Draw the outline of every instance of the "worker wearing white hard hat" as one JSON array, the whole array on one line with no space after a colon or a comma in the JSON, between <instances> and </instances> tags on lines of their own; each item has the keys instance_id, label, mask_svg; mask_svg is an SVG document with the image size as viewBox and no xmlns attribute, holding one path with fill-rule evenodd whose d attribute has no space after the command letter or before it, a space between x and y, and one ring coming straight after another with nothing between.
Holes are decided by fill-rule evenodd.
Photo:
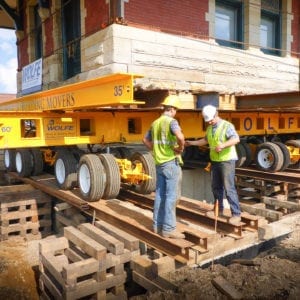
<instances>
[{"instance_id":1,"label":"worker wearing white hard hat","mask_svg":"<svg viewBox=\"0 0 300 300\"><path fill-rule=\"evenodd\" d=\"M241 213L238 196L235 185L235 163L238 158L235 146L240 140L238 134L235 129L233 124L220 118L216 107L212 105L205 105L202 110L202 114L204 121L208 124L205 137L195 141L186 141L185 146L203 146L209 144L211 167L211 183L213 195L215 200L218 201L220 215L224 215L224 209L223 198L226 197L230 205L231 215L229 222L235 225L239 224L241 220ZM210 211L207 216L214 216L214 211Z\"/></svg>"},{"instance_id":2,"label":"worker wearing white hard hat","mask_svg":"<svg viewBox=\"0 0 300 300\"><path fill-rule=\"evenodd\" d=\"M161 116L152 123L151 127L144 136L143 141L147 148L152 151L156 166L156 185L155 198L153 212L153 231L165 237L179 239L185 238L184 234L176 230L176 205L178 198L178 187L181 183L182 170L180 165L181 161L181 154L184 148L184 136L179 125L178 121L174 118L178 109L180 108L180 98L176 95L168 95L162 103L163 107L163 112Z\"/></svg>"},{"instance_id":3,"label":"worker wearing white hard hat","mask_svg":"<svg viewBox=\"0 0 300 300\"><path fill-rule=\"evenodd\" d=\"M207 105L203 107L202 114L205 121L205 122L209 122L209 121L213 120L216 115L217 111L216 107L212 105Z\"/></svg>"}]
</instances>

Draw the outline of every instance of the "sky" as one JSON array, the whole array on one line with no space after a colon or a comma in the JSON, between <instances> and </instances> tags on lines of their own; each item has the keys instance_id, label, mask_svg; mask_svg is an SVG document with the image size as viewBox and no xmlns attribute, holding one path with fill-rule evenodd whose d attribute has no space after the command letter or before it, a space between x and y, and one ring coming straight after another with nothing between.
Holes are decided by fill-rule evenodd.
<instances>
[{"instance_id":1,"label":"sky","mask_svg":"<svg viewBox=\"0 0 300 300\"><path fill-rule=\"evenodd\" d=\"M3 29L0 28L0 94L5 93L11 93L15 94L17 91L16 83L17 63L17 50L16 41L15 30Z\"/></svg>"}]
</instances>

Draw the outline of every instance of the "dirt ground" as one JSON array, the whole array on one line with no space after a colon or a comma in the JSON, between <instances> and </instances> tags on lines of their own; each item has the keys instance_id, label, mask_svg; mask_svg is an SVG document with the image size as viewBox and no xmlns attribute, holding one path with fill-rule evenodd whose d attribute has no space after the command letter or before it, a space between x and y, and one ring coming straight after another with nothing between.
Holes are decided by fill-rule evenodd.
<instances>
[{"instance_id":1,"label":"dirt ground","mask_svg":"<svg viewBox=\"0 0 300 300\"><path fill-rule=\"evenodd\" d=\"M209 267L205 269L197 268L196 269L186 268L180 269L170 276L177 284L178 288L177 292L167 292L163 293L159 292L145 294L131 297L132 300L153 299L198 299L228 299L225 295L218 290L213 284L213 279L221 276L244 299L300 299L300 218L296 222L294 232L288 237L283 240L270 250L262 253L253 260L253 265L244 265L235 263L225 266L218 264L214 264L213 268ZM21 299L27 299L32 300L39 299L38 288L38 241L25 242L20 238L0 242L0 299L14 300Z\"/></svg>"}]
</instances>

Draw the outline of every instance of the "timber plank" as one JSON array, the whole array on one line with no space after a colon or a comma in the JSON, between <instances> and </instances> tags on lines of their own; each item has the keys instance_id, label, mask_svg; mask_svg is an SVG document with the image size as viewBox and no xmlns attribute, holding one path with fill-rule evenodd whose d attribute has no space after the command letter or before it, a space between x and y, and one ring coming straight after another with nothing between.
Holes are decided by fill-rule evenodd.
<instances>
[{"instance_id":1,"label":"timber plank","mask_svg":"<svg viewBox=\"0 0 300 300\"><path fill-rule=\"evenodd\" d=\"M101 220L95 222L95 226L100 229L104 231L118 240L124 243L125 248L131 251L138 250L139 248L139 241L137 238L130 234L106 222Z\"/></svg>"},{"instance_id":2,"label":"timber plank","mask_svg":"<svg viewBox=\"0 0 300 300\"><path fill-rule=\"evenodd\" d=\"M124 253L124 243L123 243L114 237L102 230L89 223L85 223L78 226L78 229L91 238L100 244L106 247L108 251L116 255L118 255Z\"/></svg>"},{"instance_id":3,"label":"timber plank","mask_svg":"<svg viewBox=\"0 0 300 300\"><path fill-rule=\"evenodd\" d=\"M30 191L36 191L36 190L32 185L28 184L19 184L17 185L10 185L0 186L0 194L17 193L22 193Z\"/></svg>"},{"instance_id":4,"label":"timber plank","mask_svg":"<svg viewBox=\"0 0 300 300\"><path fill-rule=\"evenodd\" d=\"M300 209L300 204L298 203L288 201L284 201L276 199L271 197L266 197L266 196L262 198L262 200L265 204L274 206L288 209L292 211L299 211Z\"/></svg>"},{"instance_id":5,"label":"timber plank","mask_svg":"<svg viewBox=\"0 0 300 300\"><path fill-rule=\"evenodd\" d=\"M90 259L87 259L72 263L62 267L62 272L61 270L62 277L65 281L66 284L71 285L75 285L77 284L77 280L78 278L83 276L92 274L97 272L98 270L98 262L97 260L93 258L88 258Z\"/></svg>"},{"instance_id":6,"label":"timber plank","mask_svg":"<svg viewBox=\"0 0 300 300\"><path fill-rule=\"evenodd\" d=\"M62 253L63 253L63 251L69 247L69 243L67 239L64 237L60 237L56 238L55 237L51 238L45 239L39 242L39 253L45 253L49 252L53 254Z\"/></svg>"},{"instance_id":7,"label":"timber plank","mask_svg":"<svg viewBox=\"0 0 300 300\"><path fill-rule=\"evenodd\" d=\"M240 202L240 204L242 211L250 213L250 214L259 215L263 217L264 217L272 222L277 221L282 218L283 214L282 212L279 212L272 210L264 208L253 207L253 205L251 205L245 204Z\"/></svg>"},{"instance_id":8,"label":"timber plank","mask_svg":"<svg viewBox=\"0 0 300 300\"><path fill-rule=\"evenodd\" d=\"M64 235L67 239L73 243L78 246L89 255L94 258L98 260L105 258L106 252L106 248L95 241L77 229L71 226L64 228Z\"/></svg>"},{"instance_id":9,"label":"timber plank","mask_svg":"<svg viewBox=\"0 0 300 300\"><path fill-rule=\"evenodd\" d=\"M230 299L238 300L243 298L241 293L238 292L225 278L221 276L218 276L212 280L212 284L223 294L225 295Z\"/></svg>"}]
</instances>

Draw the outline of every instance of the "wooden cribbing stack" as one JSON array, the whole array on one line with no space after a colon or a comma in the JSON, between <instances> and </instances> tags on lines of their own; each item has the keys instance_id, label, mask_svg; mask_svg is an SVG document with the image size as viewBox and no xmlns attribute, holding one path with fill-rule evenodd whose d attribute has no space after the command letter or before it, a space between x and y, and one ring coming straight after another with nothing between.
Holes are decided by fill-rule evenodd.
<instances>
[{"instance_id":1,"label":"wooden cribbing stack","mask_svg":"<svg viewBox=\"0 0 300 300\"><path fill-rule=\"evenodd\" d=\"M42 294L41 299L81 299L87 297L94 297L97 299L127 299L127 294L124 285L126 281L126 273L124 269L125 264L130 262L132 258L140 254L139 245L139 241L130 235L122 231L122 233L111 225L101 221L97 221L94 225L87 223L81 224L76 228L72 226L65 227L63 237L45 239L39 243L40 265L40 274L39 283ZM110 234L110 231L115 232L115 236ZM118 234L122 235L118 240Z\"/></svg>"},{"instance_id":2,"label":"wooden cribbing stack","mask_svg":"<svg viewBox=\"0 0 300 300\"><path fill-rule=\"evenodd\" d=\"M16 237L22 237L28 240L39 239L48 235L51 233L51 227L52 223L51 218L51 197L48 195L38 190L34 190L24 184L24 187L18 187L14 189L11 187L6 187L0 190L0 195L1 199L0 204L0 241L7 240Z\"/></svg>"}]
</instances>

